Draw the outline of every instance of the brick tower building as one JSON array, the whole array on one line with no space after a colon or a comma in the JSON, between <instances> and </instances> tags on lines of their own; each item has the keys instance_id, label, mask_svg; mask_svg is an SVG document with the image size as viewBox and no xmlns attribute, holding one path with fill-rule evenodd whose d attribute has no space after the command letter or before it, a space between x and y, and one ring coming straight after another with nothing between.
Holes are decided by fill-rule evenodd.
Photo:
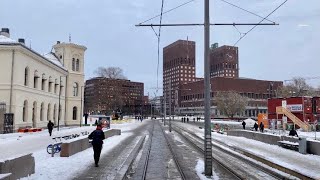
<instances>
[{"instance_id":1,"label":"brick tower building","mask_svg":"<svg viewBox=\"0 0 320 180\"><path fill-rule=\"evenodd\" d=\"M163 93L167 103L171 101L171 111L174 111L174 107L178 104L177 98L180 85L195 81L195 42L186 40L179 40L163 48Z\"/></svg>"},{"instance_id":2,"label":"brick tower building","mask_svg":"<svg viewBox=\"0 0 320 180\"><path fill-rule=\"evenodd\" d=\"M239 78L239 64L238 47L223 45L225 46L218 47L218 43L216 43L211 46L210 55L210 77L218 77L235 78Z\"/></svg>"}]
</instances>

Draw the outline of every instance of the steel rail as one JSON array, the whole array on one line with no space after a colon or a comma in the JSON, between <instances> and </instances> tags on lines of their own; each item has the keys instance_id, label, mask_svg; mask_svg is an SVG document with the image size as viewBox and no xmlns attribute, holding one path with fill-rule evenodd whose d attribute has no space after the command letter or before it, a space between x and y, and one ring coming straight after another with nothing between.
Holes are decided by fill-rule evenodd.
<instances>
[{"instance_id":1,"label":"steel rail","mask_svg":"<svg viewBox=\"0 0 320 180\"><path fill-rule=\"evenodd\" d=\"M201 153L203 154L204 152L203 148L199 146L195 143L189 139L180 131L179 131L174 127L173 126L173 130L177 132L179 134L189 143L196 149ZM237 173L232 170L233 169L226 166L216 159L214 158L211 159L214 161L225 170L231 174L237 179L242 179ZM199 141L198 141L198 143L204 143Z\"/></svg>"},{"instance_id":2,"label":"steel rail","mask_svg":"<svg viewBox=\"0 0 320 180\"><path fill-rule=\"evenodd\" d=\"M148 137L150 138L150 142L147 153L146 160L144 166L143 174L142 175L142 179L145 180L146 180L146 175L148 167L149 158L152 145L152 140L154 128L154 120L153 123L152 130L150 134L152 134Z\"/></svg>"},{"instance_id":3,"label":"steel rail","mask_svg":"<svg viewBox=\"0 0 320 180\"><path fill-rule=\"evenodd\" d=\"M268 169L249 160L228 152L227 152L222 148L216 145L212 144L212 147L219 149L225 153L237 158L238 157L255 167L260 170L266 173L275 178L279 179L283 179L284 177L279 174ZM286 170L281 170L284 168L276 168L278 170L282 172L299 178L306 179L310 179L310 177L304 176L300 174L299 175L296 173L290 173ZM201 142L203 141L203 139L192 132L183 128L176 126L174 127L177 127L182 131L186 132L192 136L193 137L197 139ZM247 153L236 151L244 155L253 159L258 160L254 158ZM272 168L275 168L274 166L271 166L261 161L260 162ZM222 144L220 143L220 145L224 145ZM233 150L235 151L234 148ZM177 130L176 132L178 132Z\"/></svg>"},{"instance_id":4,"label":"steel rail","mask_svg":"<svg viewBox=\"0 0 320 180\"><path fill-rule=\"evenodd\" d=\"M181 176L181 178L182 180L186 180L185 174L184 173L181 167L177 157L176 156L171 145L165 132L160 124L159 120L158 122L160 126L162 131L165 138L170 151L173 157L173 161L174 160L178 170Z\"/></svg>"}]
</instances>

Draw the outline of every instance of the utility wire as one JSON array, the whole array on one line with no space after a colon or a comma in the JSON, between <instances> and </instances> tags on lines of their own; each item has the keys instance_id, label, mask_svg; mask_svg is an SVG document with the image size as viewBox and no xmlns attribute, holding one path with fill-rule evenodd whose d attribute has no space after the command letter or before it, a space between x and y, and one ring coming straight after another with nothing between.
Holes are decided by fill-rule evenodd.
<instances>
[{"instance_id":1,"label":"utility wire","mask_svg":"<svg viewBox=\"0 0 320 180\"><path fill-rule=\"evenodd\" d=\"M219 0L226 3L237 8L249 13L258 17L263 18L263 19L273 23L275 23L275 22L261 16L255 13L245 9L241 7L231 3L225 0Z\"/></svg>"},{"instance_id":2,"label":"utility wire","mask_svg":"<svg viewBox=\"0 0 320 180\"><path fill-rule=\"evenodd\" d=\"M262 22L277 10L289 0L286 0L282 3L270 13L257 24L254 26L242 36L240 37L238 41L234 44L234 46L241 40L249 33L255 28Z\"/></svg>"},{"instance_id":3,"label":"utility wire","mask_svg":"<svg viewBox=\"0 0 320 180\"><path fill-rule=\"evenodd\" d=\"M189 1L184 3L180 5L168 10L164 12L160 12L162 13L158 15L157 15L151 18L140 23L138 24L142 24L156 18L161 16L161 14L163 14L162 15L170 12L181 7L194 1L196 0L191 0Z\"/></svg>"}]
</instances>

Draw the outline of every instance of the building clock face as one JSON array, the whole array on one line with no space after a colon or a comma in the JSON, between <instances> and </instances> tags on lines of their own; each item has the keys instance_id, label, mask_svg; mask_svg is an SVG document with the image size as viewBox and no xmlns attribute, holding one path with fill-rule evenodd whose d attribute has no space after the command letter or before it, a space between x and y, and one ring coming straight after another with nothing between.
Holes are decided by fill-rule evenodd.
<instances>
[{"instance_id":1,"label":"building clock face","mask_svg":"<svg viewBox=\"0 0 320 180\"><path fill-rule=\"evenodd\" d=\"M226 56L227 56L227 60L232 60L233 58L232 54L227 53Z\"/></svg>"}]
</instances>

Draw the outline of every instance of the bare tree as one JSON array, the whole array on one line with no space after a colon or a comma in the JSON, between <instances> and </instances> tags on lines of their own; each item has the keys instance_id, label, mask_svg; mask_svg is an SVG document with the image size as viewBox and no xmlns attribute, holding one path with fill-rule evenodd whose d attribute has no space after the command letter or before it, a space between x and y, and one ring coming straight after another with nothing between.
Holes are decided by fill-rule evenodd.
<instances>
[{"instance_id":1,"label":"bare tree","mask_svg":"<svg viewBox=\"0 0 320 180\"><path fill-rule=\"evenodd\" d=\"M306 80L304 78L300 77L294 77L289 84L285 85L277 90L277 93L278 97L289 97L306 96L314 96L318 95L319 91L311 86L307 84Z\"/></svg>"},{"instance_id":2,"label":"bare tree","mask_svg":"<svg viewBox=\"0 0 320 180\"><path fill-rule=\"evenodd\" d=\"M117 67L98 67L95 71L94 73L98 76L103 77L104 77L112 79L126 79L128 78L124 76L123 71L121 68Z\"/></svg>"},{"instance_id":3,"label":"bare tree","mask_svg":"<svg viewBox=\"0 0 320 180\"><path fill-rule=\"evenodd\" d=\"M248 99L247 98L242 96L238 93L233 91L229 91L225 92L218 92L216 97L215 100L217 105L217 109L221 112L228 116L228 117L233 118L235 114L239 113L240 114L245 111L245 107L246 107L248 103Z\"/></svg>"}]
</instances>

